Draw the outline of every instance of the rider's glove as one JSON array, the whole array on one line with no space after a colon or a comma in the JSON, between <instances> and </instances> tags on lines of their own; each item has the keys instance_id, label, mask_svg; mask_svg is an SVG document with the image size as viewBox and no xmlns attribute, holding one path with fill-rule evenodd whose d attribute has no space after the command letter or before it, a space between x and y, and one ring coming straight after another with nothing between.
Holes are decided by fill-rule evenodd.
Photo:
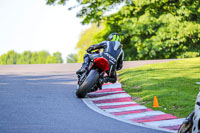
<instances>
[{"instance_id":1,"label":"rider's glove","mask_svg":"<svg viewBox=\"0 0 200 133\"><path fill-rule=\"evenodd\" d=\"M91 53L91 51L92 51L94 47L92 46L90 46L86 51L89 53Z\"/></svg>"}]
</instances>

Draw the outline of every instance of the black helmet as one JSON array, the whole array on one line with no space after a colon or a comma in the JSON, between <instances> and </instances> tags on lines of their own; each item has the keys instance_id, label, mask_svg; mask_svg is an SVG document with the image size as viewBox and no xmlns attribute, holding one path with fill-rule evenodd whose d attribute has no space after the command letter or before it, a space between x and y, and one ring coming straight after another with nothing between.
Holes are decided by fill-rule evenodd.
<instances>
[{"instance_id":1,"label":"black helmet","mask_svg":"<svg viewBox=\"0 0 200 133\"><path fill-rule=\"evenodd\" d=\"M117 33L111 33L108 37L108 41L120 41L120 35Z\"/></svg>"}]
</instances>

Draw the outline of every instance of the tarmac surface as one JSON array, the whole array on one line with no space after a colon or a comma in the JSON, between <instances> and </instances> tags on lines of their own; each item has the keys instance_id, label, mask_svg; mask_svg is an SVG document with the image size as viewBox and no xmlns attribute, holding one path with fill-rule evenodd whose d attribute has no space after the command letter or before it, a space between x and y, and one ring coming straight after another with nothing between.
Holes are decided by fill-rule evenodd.
<instances>
[{"instance_id":1,"label":"tarmac surface","mask_svg":"<svg viewBox=\"0 0 200 133\"><path fill-rule=\"evenodd\" d=\"M84 104L82 100L77 98L75 94L77 78L75 74L75 71L80 68L81 64L75 64L50 64L20 65L1 65L0 68L0 133L84 133L125 133L164 133L164 131L160 131L143 127L133 125L122 122L102 115L90 109ZM153 60L151 61L144 61L124 62L124 68L135 67L142 65L160 62L165 62L169 60Z\"/></svg>"}]
</instances>

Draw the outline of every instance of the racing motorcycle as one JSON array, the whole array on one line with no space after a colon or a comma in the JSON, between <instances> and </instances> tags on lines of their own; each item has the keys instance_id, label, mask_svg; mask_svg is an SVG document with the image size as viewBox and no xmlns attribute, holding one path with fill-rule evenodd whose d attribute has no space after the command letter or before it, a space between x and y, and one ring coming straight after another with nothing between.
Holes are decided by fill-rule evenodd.
<instances>
[{"instance_id":1,"label":"racing motorcycle","mask_svg":"<svg viewBox=\"0 0 200 133\"><path fill-rule=\"evenodd\" d=\"M104 73L109 70L109 63L107 59L103 57L99 56L99 54L91 54L90 60L91 60L88 67L87 71L80 75L78 75L78 88L76 92L77 97L79 98L83 98L85 97L87 93L95 91L99 88L101 89L102 83L101 83L104 76Z\"/></svg>"},{"instance_id":2,"label":"racing motorcycle","mask_svg":"<svg viewBox=\"0 0 200 133\"><path fill-rule=\"evenodd\" d=\"M195 109L192 111L181 125L178 131L178 133L200 133L200 92L199 92L197 97L196 100Z\"/></svg>"}]
</instances>

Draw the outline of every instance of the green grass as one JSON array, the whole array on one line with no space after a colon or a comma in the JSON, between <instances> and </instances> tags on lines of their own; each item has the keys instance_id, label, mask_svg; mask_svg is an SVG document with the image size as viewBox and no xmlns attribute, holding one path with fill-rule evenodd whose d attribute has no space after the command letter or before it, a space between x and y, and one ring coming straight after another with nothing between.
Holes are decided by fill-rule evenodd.
<instances>
[{"instance_id":1,"label":"green grass","mask_svg":"<svg viewBox=\"0 0 200 133\"><path fill-rule=\"evenodd\" d=\"M200 86L195 83L200 81L200 58L193 58L191 59L187 59L163 63L147 65L140 67L122 70L123 71L119 71L119 79L122 84L123 89L133 97L133 100L139 103L155 110L160 110L166 113L169 113L179 117L186 117L194 108L196 97L198 93ZM158 108L153 108L153 97L157 95L159 106L162 106Z\"/></svg>"}]
</instances>

